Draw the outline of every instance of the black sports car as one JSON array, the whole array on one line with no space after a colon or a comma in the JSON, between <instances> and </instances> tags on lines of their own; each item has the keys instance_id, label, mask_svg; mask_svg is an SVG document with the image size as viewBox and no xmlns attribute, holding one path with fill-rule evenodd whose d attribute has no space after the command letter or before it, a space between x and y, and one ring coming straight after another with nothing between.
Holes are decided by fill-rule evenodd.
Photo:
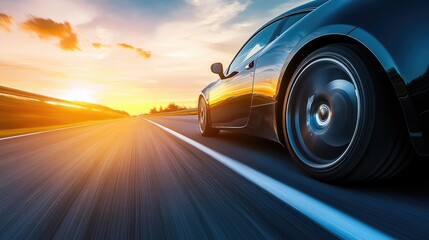
<instances>
[{"instance_id":1,"label":"black sports car","mask_svg":"<svg viewBox=\"0 0 429 240\"><path fill-rule=\"evenodd\" d=\"M280 15L263 26L246 42L225 71L220 63L213 64L210 69L221 78L204 88L199 97L199 125L202 136L212 136L218 134L220 129L240 131L280 142L288 148L293 158L310 176L329 181L365 181L389 178L399 172L416 154L429 155L429 1L383 0L325 0L310 2Z\"/></svg>"}]
</instances>

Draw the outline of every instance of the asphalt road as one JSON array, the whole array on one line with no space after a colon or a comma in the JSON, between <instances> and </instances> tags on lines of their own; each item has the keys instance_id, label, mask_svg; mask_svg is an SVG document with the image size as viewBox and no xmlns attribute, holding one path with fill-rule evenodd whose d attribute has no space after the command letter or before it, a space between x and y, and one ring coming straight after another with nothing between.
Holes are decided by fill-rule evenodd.
<instances>
[{"instance_id":1,"label":"asphalt road","mask_svg":"<svg viewBox=\"0 0 429 240\"><path fill-rule=\"evenodd\" d=\"M429 237L429 176L426 163L417 163L400 178L384 183L349 186L336 186L316 181L303 174L290 160L287 150L277 143L239 134L223 132L216 138L204 138L199 135L196 116L150 118L155 122L183 136L179 137L142 118L129 118L4 140L0 140L0 239L130 239L135 238L156 239L331 239L339 237L360 235L340 235L335 229L361 228L362 233L373 230L382 233L382 237L405 239L424 239Z\"/></svg>"}]
</instances>

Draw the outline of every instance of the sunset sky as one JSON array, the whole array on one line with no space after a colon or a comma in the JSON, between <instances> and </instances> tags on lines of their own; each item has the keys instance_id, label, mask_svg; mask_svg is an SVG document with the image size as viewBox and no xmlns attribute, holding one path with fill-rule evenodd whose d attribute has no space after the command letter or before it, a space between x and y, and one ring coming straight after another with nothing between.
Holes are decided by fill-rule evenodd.
<instances>
[{"instance_id":1,"label":"sunset sky","mask_svg":"<svg viewBox=\"0 0 429 240\"><path fill-rule=\"evenodd\" d=\"M206 85L218 78L209 71L211 63L220 62L227 66L243 43L264 23L277 15L307 0L294 0L290 1L270 0L129 0L0 0L0 85L60 98L98 103L134 114L146 113L154 106L166 105L171 102L190 107L196 106L198 93Z\"/></svg>"}]
</instances>

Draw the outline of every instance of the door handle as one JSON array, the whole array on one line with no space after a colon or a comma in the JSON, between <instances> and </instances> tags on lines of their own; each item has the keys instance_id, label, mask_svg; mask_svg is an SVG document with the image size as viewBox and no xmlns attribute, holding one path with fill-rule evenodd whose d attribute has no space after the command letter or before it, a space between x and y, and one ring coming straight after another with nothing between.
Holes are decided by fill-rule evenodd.
<instances>
[{"instance_id":1,"label":"door handle","mask_svg":"<svg viewBox=\"0 0 429 240\"><path fill-rule=\"evenodd\" d=\"M252 61L244 68L247 70L249 70L253 68L254 66L254 61Z\"/></svg>"}]
</instances>

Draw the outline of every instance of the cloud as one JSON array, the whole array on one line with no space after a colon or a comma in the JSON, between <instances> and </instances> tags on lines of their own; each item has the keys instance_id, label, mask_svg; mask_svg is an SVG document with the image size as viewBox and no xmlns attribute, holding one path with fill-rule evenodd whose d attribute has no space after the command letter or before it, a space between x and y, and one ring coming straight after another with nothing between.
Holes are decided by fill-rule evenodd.
<instances>
[{"instance_id":1,"label":"cloud","mask_svg":"<svg viewBox=\"0 0 429 240\"><path fill-rule=\"evenodd\" d=\"M97 43L92 43L92 46L95 48L102 48L103 46L103 44L96 42Z\"/></svg>"},{"instance_id":2,"label":"cloud","mask_svg":"<svg viewBox=\"0 0 429 240\"><path fill-rule=\"evenodd\" d=\"M96 42L92 43L92 45L93 47L98 49L105 48L111 48L115 46L118 46L125 49L136 51L139 55L140 56L147 59L151 57L151 53L150 51L146 51L141 48L138 48L128 44L124 43L118 43L115 45L104 44L99 42Z\"/></svg>"},{"instance_id":3,"label":"cloud","mask_svg":"<svg viewBox=\"0 0 429 240\"><path fill-rule=\"evenodd\" d=\"M96 42L92 43L92 45L93 47L98 49L103 48L109 48L112 46L110 45L104 44L99 42Z\"/></svg>"},{"instance_id":4,"label":"cloud","mask_svg":"<svg viewBox=\"0 0 429 240\"><path fill-rule=\"evenodd\" d=\"M242 12L246 10L250 3L250 0L239 1L237 0L230 1L208 0L186 0L187 3L197 8L197 12L199 17L203 19L201 22L204 25L211 25L217 27L222 24L232 19Z\"/></svg>"},{"instance_id":5,"label":"cloud","mask_svg":"<svg viewBox=\"0 0 429 240\"><path fill-rule=\"evenodd\" d=\"M191 5L198 6L200 6L206 1L202 0L186 0L187 3Z\"/></svg>"},{"instance_id":6,"label":"cloud","mask_svg":"<svg viewBox=\"0 0 429 240\"><path fill-rule=\"evenodd\" d=\"M44 39L56 38L59 39L59 44L62 49L70 51L79 50L78 43L78 39L71 26L68 22L61 23L48 19L36 17L32 17L21 25L23 29L29 32L33 32L37 34L39 38Z\"/></svg>"},{"instance_id":7,"label":"cloud","mask_svg":"<svg viewBox=\"0 0 429 240\"><path fill-rule=\"evenodd\" d=\"M117 45L120 47L131 50L135 50L141 57L146 58L150 58L151 56L151 52L143 50L144 49L138 48L137 48L128 44L124 43L118 43Z\"/></svg>"},{"instance_id":8,"label":"cloud","mask_svg":"<svg viewBox=\"0 0 429 240\"><path fill-rule=\"evenodd\" d=\"M248 0L245 2L235 1L233 2L228 4L222 5L216 5L207 9L206 18L204 22L202 23L210 25L213 24L221 24L226 22L232 19L240 13L244 11L245 11L249 4Z\"/></svg>"},{"instance_id":9,"label":"cloud","mask_svg":"<svg viewBox=\"0 0 429 240\"><path fill-rule=\"evenodd\" d=\"M0 13L0 29L2 29L9 32L11 31L10 26L13 22L13 18L10 16L6 14L2 13Z\"/></svg>"},{"instance_id":10,"label":"cloud","mask_svg":"<svg viewBox=\"0 0 429 240\"><path fill-rule=\"evenodd\" d=\"M118 43L117 45L123 48L134 50L136 48L128 44L124 43Z\"/></svg>"},{"instance_id":11,"label":"cloud","mask_svg":"<svg viewBox=\"0 0 429 240\"><path fill-rule=\"evenodd\" d=\"M144 50L140 48L137 48L135 49L140 56L144 58L150 58L151 56L151 52L147 51Z\"/></svg>"}]
</instances>

